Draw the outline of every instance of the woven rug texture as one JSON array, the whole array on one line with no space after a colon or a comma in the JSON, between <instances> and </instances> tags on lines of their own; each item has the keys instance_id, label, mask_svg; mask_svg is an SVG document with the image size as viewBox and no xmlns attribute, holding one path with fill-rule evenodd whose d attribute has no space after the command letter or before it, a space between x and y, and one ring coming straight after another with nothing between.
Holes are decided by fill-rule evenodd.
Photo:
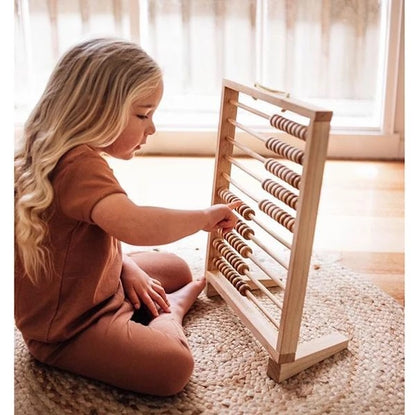
<instances>
[{"instance_id":1,"label":"woven rug texture","mask_svg":"<svg viewBox=\"0 0 416 415\"><path fill-rule=\"evenodd\" d=\"M266 376L268 354L220 297L207 298L203 293L185 318L184 327L195 358L195 368L191 379L184 391L174 397L160 398L125 391L40 364L30 356L19 332L15 330L15 415L75 414L80 415L119 414L185 414L189 415L204 414L349 414L404 414L404 310L399 304L372 284L351 271L344 268L334 259L314 256L311 265L301 330L301 342L336 331L350 337L349 348L278 384ZM196 276L202 275L205 257L204 249L184 247L177 253L187 260Z\"/></svg>"}]
</instances>

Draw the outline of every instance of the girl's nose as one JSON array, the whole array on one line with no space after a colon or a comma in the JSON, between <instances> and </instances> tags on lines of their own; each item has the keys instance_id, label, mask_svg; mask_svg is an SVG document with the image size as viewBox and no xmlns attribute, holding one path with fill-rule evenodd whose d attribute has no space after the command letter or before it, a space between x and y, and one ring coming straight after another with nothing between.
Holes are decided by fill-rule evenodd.
<instances>
[{"instance_id":1,"label":"girl's nose","mask_svg":"<svg viewBox=\"0 0 416 415\"><path fill-rule=\"evenodd\" d=\"M147 135L152 135L156 132L156 128L153 122L154 121L150 121L150 124L148 128L147 129Z\"/></svg>"}]
</instances>

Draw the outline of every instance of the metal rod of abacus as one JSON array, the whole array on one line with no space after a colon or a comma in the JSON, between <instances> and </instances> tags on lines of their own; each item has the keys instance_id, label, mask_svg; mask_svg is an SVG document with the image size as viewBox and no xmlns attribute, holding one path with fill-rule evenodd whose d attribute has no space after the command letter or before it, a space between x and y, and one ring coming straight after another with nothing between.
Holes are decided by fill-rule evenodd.
<instances>
[{"instance_id":1,"label":"metal rod of abacus","mask_svg":"<svg viewBox=\"0 0 416 415\"><path fill-rule=\"evenodd\" d=\"M250 239L254 242L270 256L275 260L283 267L287 270L289 266L288 265L284 260L273 253L257 238L253 236L252 235ZM223 174L224 178L238 188L244 193L258 203L259 203L259 200L245 190L242 189L228 174L224 173ZM251 219L255 216L251 215L250 215L250 219ZM281 242L280 237L277 241Z\"/></svg>"},{"instance_id":2,"label":"metal rod of abacus","mask_svg":"<svg viewBox=\"0 0 416 415\"><path fill-rule=\"evenodd\" d=\"M226 173L223 173L223 177L236 187L241 191L258 203L260 202L258 198L249 193L246 189L243 189L241 185L240 185ZM272 236L285 246L290 249L291 245L282 238L275 234L274 235L270 235ZM254 220L255 217L253 215L249 215L249 218L259 225L264 230L270 234L270 232L266 226L262 224L260 225L258 221L259 220ZM288 269L288 266L283 260L275 258L284 268ZM269 255L271 254L268 251ZM254 240L252 236L253 242Z\"/></svg>"},{"instance_id":3,"label":"metal rod of abacus","mask_svg":"<svg viewBox=\"0 0 416 415\"><path fill-rule=\"evenodd\" d=\"M252 136L260 140L265 143L267 140L268 139L257 133L257 132L250 128L245 126L242 124L232 119L228 118L227 121L234 126L244 131L245 131Z\"/></svg>"},{"instance_id":4,"label":"metal rod of abacus","mask_svg":"<svg viewBox=\"0 0 416 415\"><path fill-rule=\"evenodd\" d=\"M232 184L242 192L252 199L254 201L257 203L260 203L260 199L256 196L243 187L242 185L237 182L227 174L226 173L222 173L222 175L228 182Z\"/></svg>"},{"instance_id":5,"label":"metal rod of abacus","mask_svg":"<svg viewBox=\"0 0 416 415\"><path fill-rule=\"evenodd\" d=\"M234 100L230 100L230 103L238 108L241 108L253 114L261 117L267 119L272 126L276 128L301 139L306 141L307 130L307 126L298 123L294 121L284 117L278 114L274 114L270 116L262 111L258 110L240 102Z\"/></svg>"},{"instance_id":6,"label":"metal rod of abacus","mask_svg":"<svg viewBox=\"0 0 416 415\"><path fill-rule=\"evenodd\" d=\"M272 117L267 114L249 106L240 102L233 100L229 100L230 104L243 109L268 120Z\"/></svg>"},{"instance_id":7,"label":"metal rod of abacus","mask_svg":"<svg viewBox=\"0 0 416 415\"><path fill-rule=\"evenodd\" d=\"M249 287L247 283L242 280L239 273L226 261L222 258L217 258L214 262L219 272L236 288L240 294L249 298L263 313L278 330L279 326L273 317L257 299L251 292Z\"/></svg>"},{"instance_id":8,"label":"metal rod of abacus","mask_svg":"<svg viewBox=\"0 0 416 415\"><path fill-rule=\"evenodd\" d=\"M271 158L266 158L257 153L246 146L242 144L228 136L226 138L227 141L237 147L241 150L247 155L263 163L265 168L271 173L280 179L284 181L293 187L299 189L300 176L299 174L280 163L276 160Z\"/></svg>"},{"instance_id":9,"label":"metal rod of abacus","mask_svg":"<svg viewBox=\"0 0 416 415\"><path fill-rule=\"evenodd\" d=\"M281 309L282 309L283 305L271 292L248 271L245 271L244 274L245 275L268 297L271 301Z\"/></svg>"},{"instance_id":10,"label":"metal rod of abacus","mask_svg":"<svg viewBox=\"0 0 416 415\"><path fill-rule=\"evenodd\" d=\"M294 193L285 187L281 185L275 181L270 179L264 179L249 169L237 160L235 158L227 156L226 159L231 163L256 180L261 184L262 189L270 194L284 203L289 207L295 210L297 205L298 196Z\"/></svg>"},{"instance_id":11,"label":"metal rod of abacus","mask_svg":"<svg viewBox=\"0 0 416 415\"><path fill-rule=\"evenodd\" d=\"M250 240L251 240L272 258L276 261L284 268L285 268L287 271L289 267L287 263L281 258L276 255L267 248L259 239L254 236L251 236ZM262 266L256 263L256 265L257 265L261 268Z\"/></svg>"},{"instance_id":12,"label":"metal rod of abacus","mask_svg":"<svg viewBox=\"0 0 416 415\"><path fill-rule=\"evenodd\" d=\"M253 215L250 215L250 219L271 236L278 241L287 248L291 250L292 245L280 236L270 229L263 223Z\"/></svg>"},{"instance_id":13,"label":"metal rod of abacus","mask_svg":"<svg viewBox=\"0 0 416 415\"><path fill-rule=\"evenodd\" d=\"M243 144L228 136L227 135L226 140L237 147L245 153L245 154L250 156L258 160L263 163L265 163L267 159L249 148Z\"/></svg>"},{"instance_id":14,"label":"metal rod of abacus","mask_svg":"<svg viewBox=\"0 0 416 415\"><path fill-rule=\"evenodd\" d=\"M280 288L285 289L285 286L283 282L277 277L273 275L270 271L265 268L263 264L259 261L257 259L254 255L249 255L248 258L256 264L263 272L277 284Z\"/></svg>"},{"instance_id":15,"label":"metal rod of abacus","mask_svg":"<svg viewBox=\"0 0 416 415\"><path fill-rule=\"evenodd\" d=\"M228 156L225 158L231 163L239 168L247 174L254 178L256 180L261 183L263 182L263 178L259 176L255 173L250 170L237 160L235 158Z\"/></svg>"},{"instance_id":16,"label":"metal rod of abacus","mask_svg":"<svg viewBox=\"0 0 416 415\"><path fill-rule=\"evenodd\" d=\"M245 256L253 261L264 273L266 275L272 280L280 287L285 290L285 287L282 281L265 267L252 255L251 256L250 254ZM257 283L252 279L256 277L251 276L251 274L246 274L248 271L249 273L248 269L243 269L246 267L240 267L242 268L237 271L243 274L244 274L249 278L255 283ZM227 257L227 251L223 252L220 250L224 248L219 248L215 246L215 239L214 241L214 246L226 259ZM235 262L232 266L237 270L239 268L236 268ZM244 262L239 264L240 266L242 265L246 265ZM228 252L232 252L229 249L225 247ZM228 257L227 261L230 261L230 257ZM236 251L238 252L237 248ZM221 243L224 244L224 242Z\"/></svg>"},{"instance_id":17,"label":"metal rod of abacus","mask_svg":"<svg viewBox=\"0 0 416 415\"><path fill-rule=\"evenodd\" d=\"M279 329L279 326L275 319L273 317L257 299L250 291L246 291L246 296L252 300L253 302L263 313L276 328Z\"/></svg>"}]
</instances>

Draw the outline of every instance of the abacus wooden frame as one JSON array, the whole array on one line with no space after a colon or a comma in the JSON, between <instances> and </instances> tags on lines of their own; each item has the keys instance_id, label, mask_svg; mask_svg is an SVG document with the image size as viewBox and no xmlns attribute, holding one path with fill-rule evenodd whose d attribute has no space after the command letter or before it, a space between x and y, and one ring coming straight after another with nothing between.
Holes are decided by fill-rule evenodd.
<instances>
[{"instance_id":1,"label":"abacus wooden frame","mask_svg":"<svg viewBox=\"0 0 416 415\"><path fill-rule=\"evenodd\" d=\"M235 123L228 120L236 120L239 94L243 93L256 99L265 101L283 110L288 110L306 117L310 120L307 130L299 198L296 210L296 217L280 321L278 333L265 319L264 315L225 278L213 265L213 259L219 254L212 245L213 241L218 235L211 233L208 239L206 266L207 289L205 293L209 296L219 294L234 311L268 352L270 356L267 373L275 382L280 382L296 374L322 360L348 347L348 338L338 333L334 333L306 342L299 344L299 336L305 297L323 174L328 144L329 131L332 112L324 110L297 100L272 94L225 79L223 85L220 119L218 131L214 179L212 193L212 204L225 202L218 196L218 189L230 187L225 177L231 175L231 164L230 159L234 145L227 137L235 138ZM273 286L268 280L266 286Z\"/></svg>"}]
</instances>

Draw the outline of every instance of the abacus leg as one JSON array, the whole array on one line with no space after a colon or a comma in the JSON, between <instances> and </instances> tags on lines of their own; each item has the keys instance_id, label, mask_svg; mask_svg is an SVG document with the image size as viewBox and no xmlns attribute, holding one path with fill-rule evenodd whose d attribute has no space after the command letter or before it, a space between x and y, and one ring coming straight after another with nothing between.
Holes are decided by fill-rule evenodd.
<instances>
[{"instance_id":1,"label":"abacus leg","mask_svg":"<svg viewBox=\"0 0 416 415\"><path fill-rule=\"evenodd\" d=\"M267 375L278 383L279 383L295 375L321 361L347 348L349 339L345 336L338 333L333 333L305 343L299 344L294 361L280 364L271 358L269 358Z\"/></svg>"}]
</instances>

